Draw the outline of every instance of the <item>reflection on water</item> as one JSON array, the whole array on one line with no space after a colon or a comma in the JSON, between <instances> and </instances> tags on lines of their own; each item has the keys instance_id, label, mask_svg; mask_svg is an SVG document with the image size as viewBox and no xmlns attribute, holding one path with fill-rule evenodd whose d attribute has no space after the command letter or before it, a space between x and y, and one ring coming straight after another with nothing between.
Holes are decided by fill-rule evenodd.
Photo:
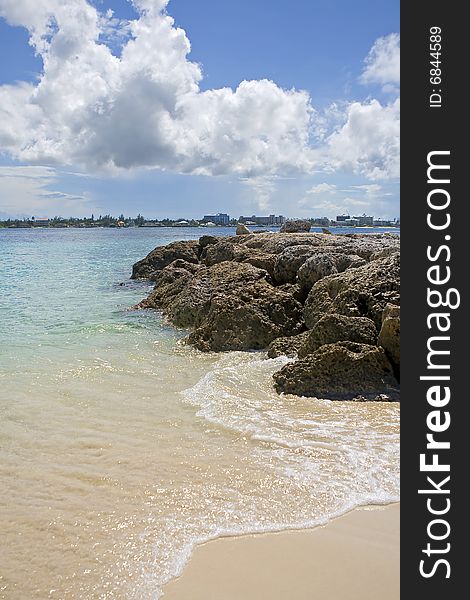
<instances>
[{"instance_id":1,"label":"reflection on water","mask_svg":"<svg viewBox=\"0 0 470 600\"><path fill-rule=\"evenodd\" d=\"M286 359L266 360L262 353L201 354L178 342L184 334L166 325L156 314L127 310L149 290L144 283L117 284L128 279L131 265L159 243L200 235L199 230L133 230L0 231L1 272L2 276L0 339L0 524L1 532L0 597L11 599L38 598L157 599L161 584L181 569L195 542L222 534L305 526L323 521L358 504L387 502L398 497L398 408L396 404L346 403L278 396L271 386L271 375Z\"/></svg>"}]
</instances>

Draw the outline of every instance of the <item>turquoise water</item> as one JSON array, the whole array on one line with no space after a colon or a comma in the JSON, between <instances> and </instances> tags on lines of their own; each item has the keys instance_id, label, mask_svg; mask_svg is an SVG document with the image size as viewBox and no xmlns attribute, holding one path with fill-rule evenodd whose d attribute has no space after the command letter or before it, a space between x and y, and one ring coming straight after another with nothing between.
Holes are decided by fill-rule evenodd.
<instances>
[{"instance_id":1,"label":"turquoise water","mask_svg":"<svg viewBox=\"0 0 470 600\"><path fill-rule=\"evenodd\" d=\"M266 360L264 353L202 354L181 343L185 333L167 325L158 313L130 309L151 289L146 283L129 281L132 264L158 245L179 239L197 239L204 231L196 229L141 229L0 230L0 268L2 285L0 295L0 526L1 532L0 597L9 599L38 598L159 598L163 584L180 571L196 543L220 535L312 526L360 504L389 502L398 499L399 408L395 405L378 403L351 404L277 396L270 377L287 359ZM217 235L234 231L217 229Z\"/></svg>"}]
</instances>

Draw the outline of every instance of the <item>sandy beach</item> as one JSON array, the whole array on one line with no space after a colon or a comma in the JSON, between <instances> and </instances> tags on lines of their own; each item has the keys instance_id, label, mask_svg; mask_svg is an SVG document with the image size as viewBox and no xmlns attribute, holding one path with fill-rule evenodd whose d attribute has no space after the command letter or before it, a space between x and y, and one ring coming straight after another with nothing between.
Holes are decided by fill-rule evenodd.
<instances>
[{"instance_id":1,"label":"sandy beach","mask_svg":"<svg viewBox=\"0 0 470 600\"><path fill-rule=\"evenodd\" d=\"M399 596L399 503L381 508L364 508L355 510L333 521L325 526L303 531L286 532L218 539L199 546L180 577L170 582L164 589L164 600L258 600L263 597L272 600L376 600L379 596L383 600L397 600Z\"/></svg>"}]
</instances>

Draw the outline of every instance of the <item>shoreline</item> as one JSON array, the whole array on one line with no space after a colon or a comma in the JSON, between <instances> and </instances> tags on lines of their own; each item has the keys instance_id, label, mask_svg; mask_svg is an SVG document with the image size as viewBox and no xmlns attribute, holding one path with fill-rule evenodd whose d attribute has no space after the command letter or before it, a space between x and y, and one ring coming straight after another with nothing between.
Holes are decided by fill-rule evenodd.
<instances>
[{"instance_id":1,"label":"shoreline","mask_svg":"<svg viewBox=\"0 0 470 600\"><path fill-rule=\"evenodd\" d=\"M256 600L262 597L278 600L289 598L293 600L374 600L379 596L385 600L399 600L399 526L400 502L385 505L358 507L324 524L310 528L220 537L197 545L180 575L164 585L162 597L166 600Z\"/></svg>"}]
</instances>

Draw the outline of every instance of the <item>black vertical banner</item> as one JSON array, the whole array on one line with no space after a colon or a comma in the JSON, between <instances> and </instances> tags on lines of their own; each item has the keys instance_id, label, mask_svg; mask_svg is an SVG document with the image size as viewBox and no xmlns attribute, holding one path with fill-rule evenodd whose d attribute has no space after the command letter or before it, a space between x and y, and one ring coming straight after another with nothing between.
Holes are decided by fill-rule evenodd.
<instances>
[{"instance_id":1,"label":"black vertical banner","mask_svg":"<svg viewBox=\"0 0 470 600\"><path fill-rule=\"evenodd\" d=\"M401 414L402 514L401 537L401 598L452 599L467 595L470 568L466 564L467 520L464 511L469 510L466 489L470 436L467 418L469 394L463 387L466 374L470 373L469 352L464 343L470 329L467 307L467 292L470 228L469 194L463 187L469 169L466 164L469 151L463 146L468 133L468 101L464 90L468 88L465 46L469 36L462 3L431 0L425 3L401 3L401 91L402 107L401 130L401 228L402 242L401 377L402 395Z\"/></svg>"}]
</instances>

